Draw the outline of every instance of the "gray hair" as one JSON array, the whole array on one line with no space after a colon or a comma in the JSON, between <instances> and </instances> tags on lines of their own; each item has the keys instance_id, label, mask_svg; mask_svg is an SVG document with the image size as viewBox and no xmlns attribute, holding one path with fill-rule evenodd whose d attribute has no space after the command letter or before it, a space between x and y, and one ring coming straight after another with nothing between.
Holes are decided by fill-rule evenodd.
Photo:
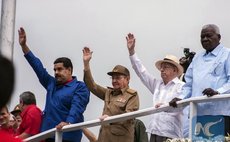
<instances>
[{"instance_id":1,"label":"gray hair","mask_svg":"<svg viewBox=\"0 0 230 142\"><path fill-rule=\"evenodd\" d=\"M29 91L25 91L27 92L23 92L19 97L20 97L20 101L23 101L23 104L30 105L31 104L35 104L36 106L36 100L35 95L31 92Z\"/></svg>"},{"instance_id":2,"label":"gray hair","mask_svg":"<svg viewBox=\"0 0 230 142\"><path fill-rule=\"evenodd\" d=\"M213 28L216 34L220 34L220 31L218 26L214 24L206 24L208 25L204 25L202 28L202 30L208 28Z\"/></svg>"}]
</instances>

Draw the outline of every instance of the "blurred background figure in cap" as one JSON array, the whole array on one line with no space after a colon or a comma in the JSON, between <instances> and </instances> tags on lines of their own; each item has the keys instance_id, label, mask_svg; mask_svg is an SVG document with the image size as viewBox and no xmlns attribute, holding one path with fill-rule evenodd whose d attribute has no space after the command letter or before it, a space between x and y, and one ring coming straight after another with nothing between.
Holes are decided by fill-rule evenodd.
<instances>
[{"instance_id":1,"label":"blurred background figure in cap","mask_svg":"<svg viewBox=\"0 0 230 142\"><path fill-rule=\"evenodd\" d=\"M15 117L18 124L18 128L19 127L22 121L21 114L22 110L21 112L20 104L19 104L15 106L13 110L12 112L11 110L11 114Z\"/></svg>"}]
</instances>

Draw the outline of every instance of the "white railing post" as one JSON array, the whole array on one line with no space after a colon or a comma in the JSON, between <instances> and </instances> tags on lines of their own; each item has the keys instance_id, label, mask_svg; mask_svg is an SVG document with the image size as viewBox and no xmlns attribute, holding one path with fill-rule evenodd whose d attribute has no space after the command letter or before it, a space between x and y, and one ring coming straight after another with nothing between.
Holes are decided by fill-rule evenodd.
<instances>
[{"instance_id":1,"label":"white railing post","mask_svg":"<svg viewBox=\"0 0 230 142\"><path fill-rule=\"evenodd\" d=\"M16 4L16 0L2 0L1 18L0 36L0 53L5 56L12 60L13 56L14 37L15 27L15 22Z\"/></svg>"},{"instance_id":2,"label":"white railing post","mask_svg":"<svg viewBox=\"0 0 230 142\"><path fill-rule=\"evenodd\" d=\"M193 135L192 131L193 123L196 123L197 120L196 119L198 118L193 116L197 116L197 104L193 102L190 102L189 108L190 106L190 110L189 113L190 111L189 116L189 137L192 142L192 135Z\"/></svg>"},{"instance_id":3,"label":"white railing post","mask_svg":"<svg viewBox=\"0 0 230 142\"><path fill-rule=\"evenodd\" d=\"M62 131L56 130L55 133L55 142L62 142Z\"/></svg>"}]
</instances>

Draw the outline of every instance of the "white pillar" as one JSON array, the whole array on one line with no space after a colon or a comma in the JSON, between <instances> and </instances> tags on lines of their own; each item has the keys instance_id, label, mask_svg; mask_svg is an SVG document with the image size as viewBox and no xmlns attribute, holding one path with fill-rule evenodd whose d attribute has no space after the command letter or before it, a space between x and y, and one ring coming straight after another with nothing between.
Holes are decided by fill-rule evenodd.
<instances>
[{"instance_id":1,"label":"white pillar","mask_svg":"<svg viewBox=\"0 0 230 142\"><path fill-rule=\"evenodd\" d=\"M189 122L189 137L192 142L192 133L193 135L192 130L193 123L196 123L197 122L197 104L193 102L190 102L190 107ZM195 115L196 117L194 117Z\"/></svg>"},{"instance_id":2,"label":"white pillar","mask_svg":"<svg viewBox=\"0 0 230 142\"><path fill-rule=\"evenodd\" d=\"M0 37L0 53L8 58L12 60L13 58L13 52L14 40L15 22L16 4L16 0L2 0L1 17Z\"/></svg>"}]
</instances>

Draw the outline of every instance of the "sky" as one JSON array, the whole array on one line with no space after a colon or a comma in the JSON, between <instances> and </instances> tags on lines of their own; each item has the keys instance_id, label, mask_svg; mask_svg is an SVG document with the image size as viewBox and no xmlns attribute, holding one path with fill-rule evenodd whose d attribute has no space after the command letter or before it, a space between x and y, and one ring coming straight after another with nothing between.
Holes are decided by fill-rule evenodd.
<instances>
[{"instance_id":1,"label":"sky","mask_svg":"<svg viewBox=\"0 0 230 142\"><path fill-rule=\"evenodd\" d=\"M19 95L25 91L31 91L35 93L39 107L43 110L45 103L45 97L46 91L40 84L34 72L25 59L18 43L18 36L17 31L21 26L26 30L27 36L27 42L30 48L35 55L40 58L49 73L53 75L53 62L57 57L66 56L72 60L74 68L73 74L77 76L78 80L83 80L83 71L82 50L84 46L90 47L93 52L93 56L91 60L91 68L95 81L102 86L112 86L110 77L107 74L115 65L120 64L125 66L130 70L131 74L130 88L138 91L140 102L140 109L152 107L152 96L150 92L141 82L133 70L130 62L125 38L128 33L133 33L136 38L136 52L149 72L153 74L156 78L160 78L159 72L155 67L155 62L163 58L168 54L176 55L178 58L183 56L183 48L190 48L191 51L199 52L203 50L200 43L200 32L203 25L208 24L215 24L219 26L222 37L221 41L226 47L230 47L230 34L229 29L230 21L229 10L230 0L224 0L152 0L63 0L18 0L16 8L14 51L13 60L16 67L16 84L13 97L10 103L10 108L13 109L15 105L19 103ZM104 102L91 94L90 101L84 114L85 121L97 119L101 115ZM146 116L140 118L148 126L150 116ZM100 127L89 128L97 135ZM84 137L82 142L88 141Z\"/></svg>"}]
</instances>

